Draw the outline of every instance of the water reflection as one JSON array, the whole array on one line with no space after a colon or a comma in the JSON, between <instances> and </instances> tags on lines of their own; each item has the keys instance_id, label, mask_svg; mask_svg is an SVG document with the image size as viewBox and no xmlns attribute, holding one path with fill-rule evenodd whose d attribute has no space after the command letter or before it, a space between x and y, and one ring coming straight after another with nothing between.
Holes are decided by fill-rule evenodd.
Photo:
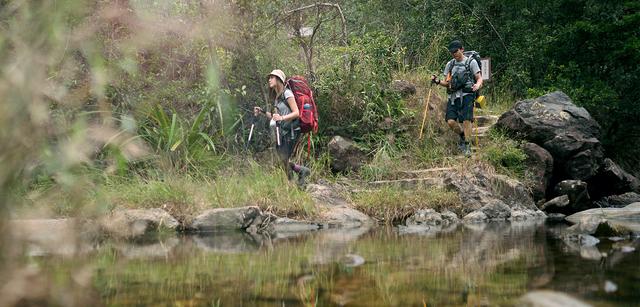
<instances>
[{"instance_id":1,"label":"water reflection","mask_svg":"<svg viewBox=\"0 0 640 307\"><path fill-rule=\"evenodd\" d=\"M611 302L636 302L640 297L634 286L640 278L638 241L626 238L604 240L593 246L577 245L560 238L565 225L546 225L541 221L521 221L510 223L471 224L441 228L435 227L421 229L377 228L330 229L292 236L251 235L241 232L198 234L177 236L164 234L137 241L81 240L79 245L92 247L82 253L90 255L83 261L93 265L93 290L100 294L99 300L109 305L295 306L404 306L511 305L524 294L535 289L555 290L571 294L591 303L606 305ZM46 270L63 274L72 269L75 260L67 256L59 257L53 246L41 245L39 253L32 253Z\"/></svg>"}]
</instances>

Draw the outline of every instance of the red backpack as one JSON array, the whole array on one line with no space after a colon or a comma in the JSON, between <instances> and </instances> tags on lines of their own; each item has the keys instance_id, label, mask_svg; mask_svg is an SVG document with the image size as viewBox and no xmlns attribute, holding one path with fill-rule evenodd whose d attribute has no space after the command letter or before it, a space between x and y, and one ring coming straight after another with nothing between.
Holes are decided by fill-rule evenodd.
<instances>
[{"instance_id":1,"label":"red backpack","mask_svg":"<svg viewBox=\"0 0 640 307\"><path fill-rule=\"evenodd\" d=\"M287 79L285 85L294 93L295 100L300 113L299 117L301 133L311 132L316 133L318 130L318 113L316 104L313 98L313 94L306 79L302 76L295 75Z\"/></svg>"}]
</instances>

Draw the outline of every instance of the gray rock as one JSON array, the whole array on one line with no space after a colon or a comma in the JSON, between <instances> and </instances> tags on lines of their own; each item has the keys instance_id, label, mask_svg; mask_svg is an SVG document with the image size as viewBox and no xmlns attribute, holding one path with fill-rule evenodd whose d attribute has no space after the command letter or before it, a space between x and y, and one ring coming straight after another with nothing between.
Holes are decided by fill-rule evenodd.
<instances>
[{"instance_id":1,"label":"gray rock","mask_svg":"<svg viewBox=\"0 0 640 307\"><path fill-rule=\"evenodd\" d=\"M454 224L459 222L459 218L458 217L455 213L445 209L441 213L441 217L443 221L444 224Z\"/></svg>"},{"instance_id":2,"label":"gray rock","mask_svg":"<svg viewBox=\"0 0 640 307\"><path fill-rule=\"evenodd\" d=\"M592 216L599 217L605 219L609 221L615 220L621 222L627 220L630 222L640 220L640 202L639 202L628 205L623 208L599 208L591 209L579 212L571 215L566 218L569 221L573 223L579 223L584 217L588 216Z\"/></svg>"},{"instance_id":3,"label":"gray rock","mask_svg":"<svg viewBox=\"0 0 640 307\"><path fill-rule=\"evenodd\" d=\"M339 172L356 171L363 165L366 160L366 157L363 151L359 149L357 145L352 141L340 136L334 136L328 144L329 151L331 158L330 164L331 168L334 172Z\"/></svg>"},{"instance_id":4,"label":"gray rock","mask_svg":"<svg viewBox=\"0 0 640 307\"><path fill-rule=\"evenodd\" d=\"M148 233L164 229L175 231L180 227L180 223L168 213L162 209L157 208L151 209L126 209L116 210L108 216L100 219L99 222L104 231L112 235L120 237L138 237Z\"/></svg>"},{"instance_id":5,"label":"gray rock","mask_svg":"<svg viewBox=\"0 0 640 307\"><path fill-rule=\"evenodd\" d=\"M601 207L608 208L606 207L620 208L624 207L632 203L636 202L640 202L640 194L633 192L628 192L623 194L604 197L594 203L597 207Z\"/></svg>"},{"instance_id":6,"label":"gray rock","mask_svg":"<svg viewBox=\"0 0 640 307\"><path fill-rule=\"evenodd\" d=\"M443 183L446 188L457 192L464 204L463 208L464 220L470 222L476 222L480 219L490 220L509 219L512 212L518 212L516 218L521 219L530 214L530 217L541 217L545 215L535 205L531 196L525 186L517 180L501 175L492 174L478 167L464 174L452 172L446 174ZM469 214L478 211L482 211L482 214L479 213Z\"/></svg>"},{"instance_id":7,"label":"gray rock","mask_svg":"<svg viewBox=\"0 0 640 307\"><path fill-rule=\"evenodd\" d=\"M592 204L590 198L587 187L587 183L579 180L565 180L560 182L555 186L554 191L557 195L568 195L569 205L562 208L566 209L560 213L570 214L581 211L587 209L592 208Z\"/></svg>"},{"instance_id":8,"label":"gray rock","mask_svg":"<svg viewBox=\"0 0 640 307\"><path fill-rule=\"evenodd\" d=\"M525 307L589 307L592 306L579 300L565 293L548 290L536 290L528 293L521 297L517 305L518 306Z\"/></svg>"},{"instance_id":9,"label":"gray rock","mask_svg":"<svg viewBox=\"0 0 640 307\"><path fill-rule=\"evenodd\" d=\"M621 194L628 192L636 192L640 193L640 180L628 173L610 159L606 158L604 161L602 168L598 174L593 180L594 184L596 184L599 192L605 195Z\"/></svg>"},{"instance_id":10,"label":"gray rock","mask_svg":"<svg viewBox=\"0 0 640 307\"><path fill-rule=\"evenodd\" d=\"M513 108L502 115L496 124L496 126L507 130L543 147L550 152L554 160L554 175L564 178L585 180L594 176L602 164L604 155L602 147L598 139L602 129L584 108L575 106L569 97L561 92L554 92L537 98L520 101L515 104Z\"/></svg>"},{"instance_id":11,"label":"gray rock","mask_svg":"<svg viewBox=\"0 0 640 307\"><path fill-rule=\"evenodd\" d=\"M527 167L527 176L532 183L531 188L534 200L538 201L546 197L546 193L551 177L553 174L553 157L549 152L540 146L534 143L524 143L521 148L527 156L525 163Z\"/></svg>"},{"instance_id":12,"label":"gray rock","mask_svg":"<svg viewBox=\"0 0 640 307\"><path fill-rule=\"evenodd\" d=\"M489 219L487 215L481 210L477 210L470 213L464 216L463 219L465 222L478 223L487 221Z\"/></svg>"},{"instance_id":13,"label":"gray rock","mask_svg":"<svg viewBox=\"0 0 640 307\"><path fill-rule=\"evenodd\" d=\"M261 211L258 207L252 206L247 207L235 208L219 208L207 210L194 218L189 228L195 231L210 231L233 230L241 230L246 228L253 224L256 219L263 215Z\"/></svg>"},{"instance_id":14,"label":"gray rock","mask_svg":"<svg viewBox=\"0 0 640 307\"><path fill-rule=\"evenodd\" d=\"M429 226L439 225L443 223L443 219L441 214L432 209L423 209L417 211L405 221L407 226L418 225L431 225Z\"/></svg>"},{"instance_id":15,"label":"gray rock","mask_svg":"<svg viewBox=\"0 0 640 307\"><path fill-rule=\"evenodd\" d=\"M618 286L614 283L608 280L606 281L605 282L604 289L606 293L612 293L617 291L618 290Z\"/></svg>"},{"instance_id":16,"label":"gray rock","mask_svg":"<svg viewBox=\"0 0 640 307\"><path fill-rule=\"evenodd\" d=\"M310 195L317 205L323 207L343 206L347 206L350 204L344 196L338 191L338 187L332 186L325 184L309 184L306 190Z\"/></svg>"},{"instance_id":17,"label":"gray rock","mask_svg":"<svg viewBox=\"0 0 640 307\"><path fill-rule=\"evenodd\" d=\"M541 145L550 152L554 158L557 175L571 179L586 180L596 175L603 162L604 152L598 139L591 137L587 138L575 132L565 132L557 135L552 139Z\"/></svg>"},{"instance_id":18,"label":"gray rock","mask_svg":"<svg viewBox=\"0 0 640 307\"><path fill-rule=\"evenodd\" d=\"M568 208L570 204L569 198L567 195L563 195L554 198L547 202L543 204L540 208L546 212L551 213L556 213L567 212L571 210Z\"/></svg>"},{"instance_id":19,"label":"gray rock","mask_svg":"<svg viewBox=\"0 0 640 307\"><path fill-rule=\"evenodd\" d=\"M496 174L490 177L490 184L489 188L492 193L497 194L499 199L503 201L508 207L516 209L524 209L537 210L529 190L524 184L517 180L504 175Z\"/></svg>"},{"instance_id":20,"label":"gray rock","mask_svg":"<svg viewBox=\"0 0 640 307\"><path fill-rule=\"evenodd\" d=\"M374 221L369 217L363 213L357 210L351 208L345 207L333 207L321 213L320 216L321 221L329 225L329 227L359 227L374 224Z\"/></svg>"},{"instance_id":21,"label":"gray rock","mask_svg":"<svg viewBox=\"0 0 640 307\"><path fill-rule=\"evenodd\" d=\"M586 247L595 246L600 242L600 240L592 236L588 235L579 235L579 241L582 246L588 246Z\"/></svg>"},{"instance_id":22,"label":"gray rock","mask_svg":"<svg viewBox=\"0 0 640 307\"><path fill-rule=\"evenodd\" d=\"M630 253L635 251L636 250L635 247L629 246L622 246L621 249L622 252L625 253Z\"/></svg>"},{"instance_id":23,"label":"gray rock","mask_svg":"<svg viewBox=\"0 0 640 307\"><path fill-rule=\"evenodd\" d=\"M571 233L582 234L590 234L599 237L607 237L613 240L616 238L628 237L640 231L640 220L635 219L615 218L609 218L609 219L602 217L605 215L591 215L586 214L576 217L572 216L566 219L575 224L568 229Z\"/></svg>"},{"instance_id":24,"label":"gray rock","mask_svg":"<svg viewBox=\"0 0 640 307\"><path fill-rule=\"evenodd\" d=\"M489 220L505 220L511 217L511 211L510 207L503 202L499 201L495 201L485 205L480 210L486 215Z\"/></svg>"},{"instance_id":25,"label":"gray rock","mask_svg":"<svg viewBox=\"0 0 640 307\"><path fill-rule=\"evenodd\" d=\"M597 247L593 246L584 246L580 248L580 256L584 259L596 261L600 261L603 257L603 254L599 251Z\"/></svg>"},{"instance_id":26,"label":"gray rock","mask_svg":"<svg viewBox=\"0 0 640 307\"><path fill-rule=\"evenodd\" d=\"M405 97L416 94L416 86L410 82L405 80L393 80L391 84L391 90L400 94L401 96Z\"/></svg>"},{"instance_id":27,"label":"gray rock","mask_svg":"<svg viewBox=\"0 0 640 307\"><path fill-rule=\"evenodd\" d=\"M546 218L546 214L544 212L537 210L531 210L527 209L519 210L521 209L517 210L512 210L510 216L510 220L513 221L522 221L532 219L542 219Z\"/></svg>"}]
</instances>

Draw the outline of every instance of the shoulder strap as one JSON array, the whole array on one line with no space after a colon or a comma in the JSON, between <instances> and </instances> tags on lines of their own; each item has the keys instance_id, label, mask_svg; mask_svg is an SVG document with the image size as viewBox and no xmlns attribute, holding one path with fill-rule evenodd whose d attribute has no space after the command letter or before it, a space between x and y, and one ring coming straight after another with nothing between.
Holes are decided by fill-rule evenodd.
<instances>
[{"instance_id":1,"label":"shoulder strap","mask_svg":"<svg viewBox=\"0 0 640 307\"><path fill-rule=\"evenodd\" d=\"M470 54L467 58L467 60L465 62L465 69L470 71L470 65L471 61L476 60L473 58L473 54Z\"/></svg>"},{"instance_id":2,"label":"shoulder strap","mask_svg":"<svg viewBox=\"0 0 640 307\"><path fill-rule=\"evenodd\" d=\"M448 67L449 73L451 73L455 64L455 59L450 60L447 64L446 67Z\"/></svg>"}]
</instances>

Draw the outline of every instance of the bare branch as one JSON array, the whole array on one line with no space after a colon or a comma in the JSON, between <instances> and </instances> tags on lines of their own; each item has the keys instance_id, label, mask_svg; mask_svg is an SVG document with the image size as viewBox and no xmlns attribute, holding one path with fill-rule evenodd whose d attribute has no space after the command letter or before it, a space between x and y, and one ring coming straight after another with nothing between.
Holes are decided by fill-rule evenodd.
<instances>
[{"instance_id":1,"label":"bare branch","mask_svg":"<svg viewBox=\"0 0 640 307\"><path fill-rule=\"evenodd\" d=\"M319 13L320 7L327 7L335 9L338 13L340 15L342 28L342 43L345 47L347 44L347 39L346 20L340 6L338 4L328 3L315 3L301 7L284 12L282 17L275 21L276 24L289 17L291 14L305 10L313 8L317 8Z\"/></svg>"}]
</instances>

